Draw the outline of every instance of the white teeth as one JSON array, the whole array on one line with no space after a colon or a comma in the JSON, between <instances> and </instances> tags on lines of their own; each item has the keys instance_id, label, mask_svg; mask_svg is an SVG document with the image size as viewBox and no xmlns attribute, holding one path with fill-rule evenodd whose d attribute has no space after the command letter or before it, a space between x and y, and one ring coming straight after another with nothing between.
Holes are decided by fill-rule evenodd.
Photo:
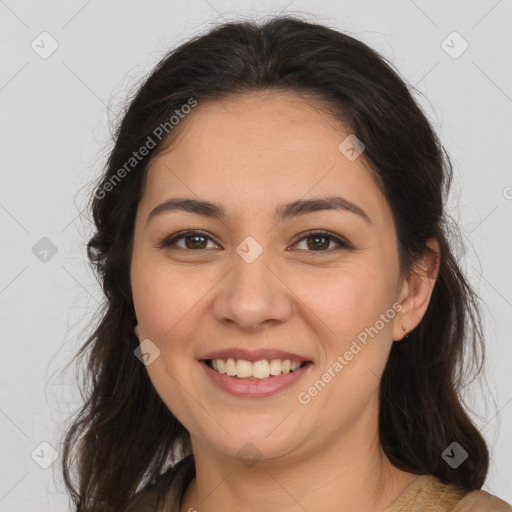
<instances>
[{"instance_id":1,"label":"white teeth","mask_svg":"<svg viewBox=\"0 0 512 512\"><path fill-rule=\"evenodd\" d=\"M250 377L252 376L252 363L248 361L244 360L238 360L236 366L236 373L237 377L241 378Z\"/></svg>"},{"instance_id":2,"label":"white teeth","mask_svg":"<svg viewBox=\"0 0 512 512\"><path fill-rule=\"evenodd\" d=\"M268 378L270 373L270 369L269 362L266 360L262 360L260 361L254 362L252 365L252 376L256 377L257 378Z\"/></svg>"},{"instance_id":3,"label":"white teeth","mask_svg":"<svg viewBox=\"0 0 512 512\"><path fill-rule=\"evenodd\" d=\"M291 370L292 372L299 368L301 365L301 363L297 361L298 362L292 362L291 365Z\"/></svg>"},{"instance_id":4,"label":"white teeth","mask_svg":"<svg viewBox=\"0 0 512 512\"><path fill-rule=\"evenodd\" d=\"M235 361L231 358L228 358L225 364L225 368L227 376L234 376L237 374L236 365Z\"/></svg>"},{"instance_id":5,"label":"white teeth","mask_svg":"<svg viewBox=\"0 0 512 512\"><path fill-rule=\"evenodd\" d=\"M266 360L260 360L253 363L244 359L236 360L229 358L225 361L222 359L215 359L211 361L212 367L221 374L226 374L229 376L236 376L240 378L266 379L270 376L275 376L292 372L300 368L302 364L300 361L282 360L278 359Z\"/></svg>"},{"instance_id":6,"label":"white teeth","mask_svg":"<svg viewBox=\"0 0 512 512\"><path fill-rule=\"evenodd\" d=\"M281 360L275 359L274 359L270 361L270 374L275 376L280 374L281 372Z\"/></svg>"}]
</instances>

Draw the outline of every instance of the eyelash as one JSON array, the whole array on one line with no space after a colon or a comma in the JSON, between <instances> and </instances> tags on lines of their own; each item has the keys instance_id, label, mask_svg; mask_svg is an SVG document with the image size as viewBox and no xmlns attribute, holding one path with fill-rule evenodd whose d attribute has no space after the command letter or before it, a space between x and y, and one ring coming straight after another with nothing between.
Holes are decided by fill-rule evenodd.
<instances>
[{"instance_id":1,"label":"eyelash","mask_svg":"<svg viewBox=\"0 0 512 512\"><path fill-rule=\"evenodd\" d=\"M313 230L303 233L303 236L293 245L295 245L307 238L311 238L315 236L321 236L330 239L339 245L337 248L324 250L315 251L311 250L306 252L319 253L329 253L344 249L352 249L352 246L348 242L328 231L316 230ZM174 245L177 241L190 236L197 236L199 235L209 239L215 243L215 241L210 237L208 233L200 230L190 230L188 231L180 232L161 241L158 245L159 248L174 249L170 246ZM208 249L189 249L181 247L177 247L180 250L191 252L197 252L206 250Z\"/></svg>"}]
</instances>

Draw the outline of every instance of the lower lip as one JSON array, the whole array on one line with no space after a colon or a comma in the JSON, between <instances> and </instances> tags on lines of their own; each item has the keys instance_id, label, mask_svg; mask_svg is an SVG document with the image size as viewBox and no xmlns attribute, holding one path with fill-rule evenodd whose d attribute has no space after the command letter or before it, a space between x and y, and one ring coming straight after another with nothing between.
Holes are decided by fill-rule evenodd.
<instances>
[{"instance_id":1,"label":"lower lip","mask_svg":"<svg viewBox=\"0 0 512 512\"><path fill-rule=\"evenodd\" d=\"M271 396L290 387L304 376L312 364L311 362L306 363L305 365L294 372L277 376L273 376L266 379L256 380L245 380L219 373L208 366L205 361L200 361L207 375L216 386L230 394L239 397L250 397L255 398Z\"/></svg>"}]
</instances>

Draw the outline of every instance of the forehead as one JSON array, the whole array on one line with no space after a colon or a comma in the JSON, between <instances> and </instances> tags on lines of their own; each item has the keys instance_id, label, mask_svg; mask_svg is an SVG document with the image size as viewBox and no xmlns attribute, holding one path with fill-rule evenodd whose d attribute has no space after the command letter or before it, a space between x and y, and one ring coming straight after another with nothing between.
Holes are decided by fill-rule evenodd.
<instances>
[{"instance_id":1,"label":"forehead","mask_svg":"<svg viewBox=\"0 0 512 512\"><path fill-rule=\"evenodd\" d=\"M275 204L310 196L335 195L339 194L358 204L373 218L389 217L390 211L385 199L377 188L368 165L362 156L351 162L338 147L351 133L350 128L330 114L324 105L311 98L295 95L291 93L256 92L221 100L201 102L180 123L177 130L173 131L170 145L152 160L149 167L143 202L148 210L170 196L196 197L225 204L228 214L232 206L240 214L254 212L268 203L270 210Z\"/></svg>"}]
</instances>

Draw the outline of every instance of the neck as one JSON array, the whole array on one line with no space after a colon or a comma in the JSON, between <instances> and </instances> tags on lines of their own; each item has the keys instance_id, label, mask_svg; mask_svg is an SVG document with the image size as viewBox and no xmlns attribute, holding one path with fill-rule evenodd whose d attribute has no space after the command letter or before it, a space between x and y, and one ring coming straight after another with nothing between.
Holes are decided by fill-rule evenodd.
<instances>
[{"instance_id":1,"label":"neck","mask_svg":"<svg viewBox=\"0 0 512 512\"><path fill-rule=\"evenodd\" d=\"M339 512L369 512L382 511L394 501L399 495L418 475L402 471L393 466L385 455L380 444L377 429L371 435L357 424L346 436L323 440L323 449L305 450L292 460L287 457L259 461L251 467L244 466L240 461L223 457L210 451L195 438L192 442L196 468L196 477L189 486L182 502L181 511L196 510L202 512L247 510L252 511L281 510L293 511L316 510L335 510Z\"/></svg>"}]
</instances>

